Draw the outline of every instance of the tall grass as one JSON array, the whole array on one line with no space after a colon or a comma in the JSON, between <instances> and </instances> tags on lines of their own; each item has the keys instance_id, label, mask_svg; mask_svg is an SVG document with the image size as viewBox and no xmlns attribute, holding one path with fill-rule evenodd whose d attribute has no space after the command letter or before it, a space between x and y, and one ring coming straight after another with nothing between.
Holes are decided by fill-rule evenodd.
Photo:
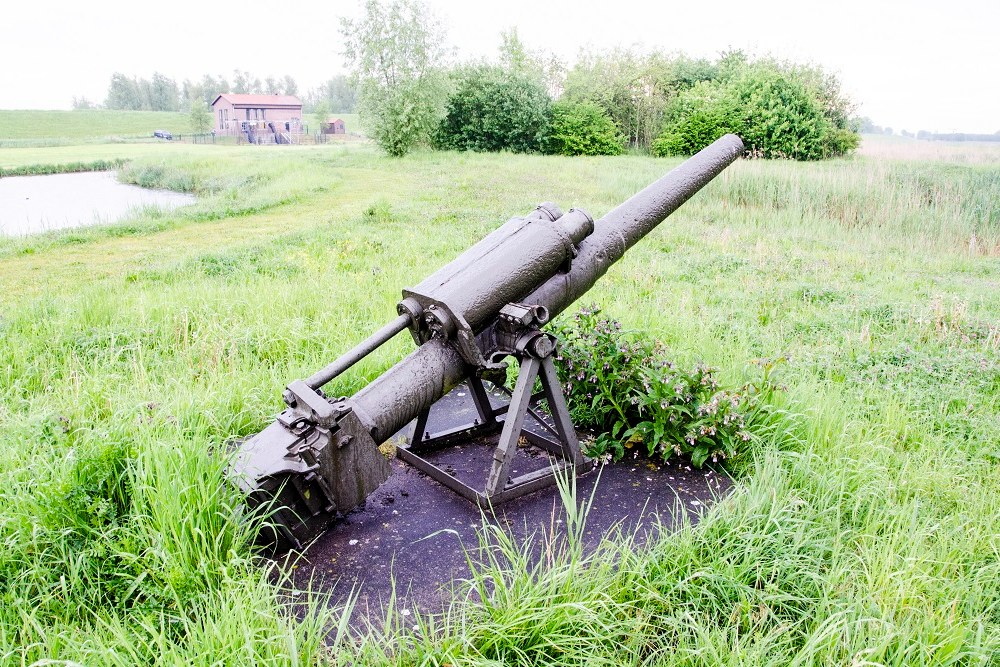
<instances>
[{"instance_id":1,"label":"tall grass","mask_svg":"<svg viewBox=\"0 0 1000 667\"><path fill-rule=\"evenodd\" d=\"M399 288L417 281L505 219L549 198L603 213L675 163L639 157L580 159L428 153L394 161L364 149L320 147L285 152L223 149L212 152L166 148L133 160L126 179L198 192L202 202L188 210L99 230L3 242L0 290L0 665L52 660L91 664L383 664L408 665L995 664L1000 651L1000 481L1000 360L995 165L900 163L864 158L809 165L761 162L737 163L638 246L587 296L627 326L664 340L677 360L704 359L735 384L753 359L785 355L783 418L759 443L734 492L691 525L645 544L614 534L592 555L571 540L521 546L493 527L470 554L474 572L442 616L391 615L351 635L341 609L328 609L320 592L299 592L251 552L253 522L221 479L227 439L255 433L280 406L280 387L315 370L392 315ZM409 347L399 339L345 375L333 393L349 394L382 371Z\"/></svg>"},{"instance_id":2,"label":"tall grass","mask_svg":"<svg viewBox=\"0 0 1000 667\"><path fill-rule=\"evenodd\" d=\"M0 177L19 176L46 175L52 174L97 171L108 171L117 169L125 165L126 161L121 159L113 160L96 160L88 162L75 162L51 164L38 164L7 168L0 167Z\"/></svg>"},{"instance_id":3,"label":"tall grass","mask_svg":"<svg viewBox=\"0 0 1000 667\"><path fill-rule=\"evenodd\" d=\"M612 534L590 554L583 551L580 540L589 502L582 505L564 487L563 498L570 512L565 535L541 535L543 559L536 544L521 544L493 522L484 523L478 558L470 559L471 577L458 587L452 606L440 616L413 620L392 610L387 629L374 628L354 657L360 665L522 665L913 664L989 664L1000 647L995 631L1000 602L994 581L1000 571L995 552L957 557L956 546L967 539L995 541L988 519L997 508L996 498L974 497L987 505L960 518L922 517L915 497L889 503L882 489L898 486L900 476L884 467L899 460L868 460L866 447L831 455L802 441L788 453L765 452L748 482L704 516L698 526L663 534L648 547L639 546L631 535ZM808 437L800 421L797 438Z\"/></svg>"}]
</instances>

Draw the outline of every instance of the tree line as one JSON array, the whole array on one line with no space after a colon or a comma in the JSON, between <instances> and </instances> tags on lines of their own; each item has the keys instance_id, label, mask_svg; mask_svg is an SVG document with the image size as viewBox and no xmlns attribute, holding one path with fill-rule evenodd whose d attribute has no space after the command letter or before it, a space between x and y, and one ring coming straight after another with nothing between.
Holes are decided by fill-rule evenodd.
<instances>
[{"instance_id":1,"label":"tree line","mask_svg":"<svg viewBox=\"0 0 1000 667\"><path fill-rule=\"evenodd\" d=\"M925 140L995 142L1000 140L1000 130L993 134L952 132L948 133L940 133L920 130L915 133L905 130L899 131L900 136ZM876 124L871 118L865 116L856 119L856 126L859 132L869 134L879 134L894 135L895 132L892 127L883 127Z\"/></svg>"},{"instance_id":2,"label":"tree line","mask_svg":"<svg viewBox=\"0 0 1000 667\"><path fill-rule=\"evenodd\" d=\"M105 108L119 110L178 111L194 111L199 101L209 106L221 93L300 95L299 86L292 75L259 77L247 71L234 70L232 77L207 74L196 80L185 79L181 83L157 71L148 79L117 72L112 75L103 104L97 104L84 97L73 97L73 109ZM335 112L352 113L355 108L355 90L347 75L336 75L320 86L301 95L306 112L322 105Z\"/></svg>"},{"instance_id":3,"label":"tree line","mask_svg":"<svg viewBox=\"0 0 1000 667\"><path fill-rule=\"evenodd\" d=\"M715 59L692 58L682 54L621 49L586 53L570 68L549 53L529 50L514 31L504 33L500 52L495 60L448 65L442 26L419 0L367 0L360 19L342 19L341 30L359 107L370 136L391 155L403 155L418 144L447 149L585 154L616 154L628 149L663 155L689 155L728 131L741 134L751 155L812 160L846 154L858 146L859 138L852 121L855 106L842 90L838 78L819 67L750 56L740 51L725 52Z\"/></svg>"},{"instance_id":4,"label":"tree line","mask_svg":"<svg viewBox=\"0 0 1000 667\"><path fill-rule=\"evenodd\" d=\"M271 76L262 79L246 71L235 70L231 80L221 75L215 76L207 74L195 81L185 79L180 85L173 79L156 71L150 79L127 75L117 71L112 75L104 104L104 108L120 110L181 111L189 109L195 100L201 100L206 104L211 104L220 93L279 94L298 95L298 85L292 76L275 77Z\"/></svg>"}]
</instances>

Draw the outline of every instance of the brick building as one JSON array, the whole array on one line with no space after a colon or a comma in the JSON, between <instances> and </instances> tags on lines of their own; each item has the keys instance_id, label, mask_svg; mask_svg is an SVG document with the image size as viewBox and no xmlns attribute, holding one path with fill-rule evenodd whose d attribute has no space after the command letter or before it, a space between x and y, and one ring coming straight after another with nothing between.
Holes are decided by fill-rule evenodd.
<instances>
[{"instance_id":1,"label":"brick building","mask_svg":"<svg viewBox=\"0 0 1000 667\"><path fill-rule=\"evenodd\" d=\"M290 138L302 133L302 103L298 97L287 95L266 95L225 93L220 95L211 103L215 120L215 133L222 135L242 135L249 141L253 143L271 142L276 143L290 143Z\"/></svg>"}]
</instances>

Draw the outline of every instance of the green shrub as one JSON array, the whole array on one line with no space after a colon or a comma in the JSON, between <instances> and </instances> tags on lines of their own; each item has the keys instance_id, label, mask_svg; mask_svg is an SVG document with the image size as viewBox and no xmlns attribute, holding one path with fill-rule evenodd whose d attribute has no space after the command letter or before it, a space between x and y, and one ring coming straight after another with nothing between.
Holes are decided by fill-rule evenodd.
<instances>
[{"instance_id":1,"label":"green shrub","mask_svg":"<svg viewBox=\"0 0 1000 667\"><path fill-rule=\"evenodd\" d=\"M677 96L668 109L663 130L652 146L655 155L690 155L726 133L733 132L741 136L751 157L815 160L846 154L858 146L859 137L849 126L848 102L840 95L836 78L825 77L820 70L793 67L769 61L738 66L725 78L699 84Z\"/></svg>"},{"instance_id":2,"label":"green shrub","mask_svg":"<svg viewBox=\"0 0 1000 667\"><path fill-rule=\"evenodd\" d=\"M765 364L764 376L760 382L746 384L737 389L720 388L713 369L700 363L687 371L665 359L662 344L627 336L618 322L600 317L598 308L580 310L570 323L552 327L560 342L558 371L574 423L580 427L594 429L598 435L587 451L587 456L620 459L626 449L644 446L647 456L664 460L677 456L688 456L697 468L709 460L715 462L732 458L746 450L758 427L763 426L770 411L768 400L776 387L769 378L773 363Z\"/></svg>"},{"instance_id":3,"label":"green shrub","mask_svg":"<svg viewBox=\"0 0 1000 667\"><path fill-rule=\"evenodd\" d=\"M365 126L367 134L390 156L402 157L415 147L426 141L433 129L438 113L440 92L439 88L420 81L404 81L390 89L371 91L372 86L362 86L361 107L365 112Z\"/></svg>"},{"instance_id":4,"label":"green shrub","mask_svg":"<svg viewBox=\"0 0 1000 667\"><path fill-rule=\"evenodd\" d=\"M765 157L790 158L800 160L814 160L832 156L834 152L829 144L834 127L824 115L817 94L790 74L766 67L754 67L747 70L730 85L730 92L742 118L742 136L749 152Z\"/></svg>"},{"instance_id":5,"label":"green shrub","mask_svg":"<svg viewBox=\"0 0 1000 667\"><path fill-rule=\"evenodd\" d=\"M541 82L521 72L509 71L494 67L476 67L461 71L455 90L448 99L445 116L438 128L434 141L436 147L446 149L486 151L536 152L542 150L548 127L551 102Z\"/></svg>"},{"instance_id":6,"label":"green shrub","mask_svg":"<svg viewBox=\"0 0 1000 667\"><path fill-rule=\"evenodd\" d=\"M703 82L680 94L673 102L668 111L668 121L661 135L655 139L652 145L652 152L657 156L680 155L691 155L727 133L741 133L743 128L733 100L714 82Z\"/></svg>"},{"instance_id":7,"label":"green shrub","mask_svg":"<svg viewBox=\"0 0 1000 667\"><path fill-rule=\"evenodd\" d=\"M577 103L561 101L553 105L549 133L546 146L547 152L564 155L619 155L623 152L624 138L618 131L612 120L599 106L592 102Z\"/></svg>"}]
</instances>

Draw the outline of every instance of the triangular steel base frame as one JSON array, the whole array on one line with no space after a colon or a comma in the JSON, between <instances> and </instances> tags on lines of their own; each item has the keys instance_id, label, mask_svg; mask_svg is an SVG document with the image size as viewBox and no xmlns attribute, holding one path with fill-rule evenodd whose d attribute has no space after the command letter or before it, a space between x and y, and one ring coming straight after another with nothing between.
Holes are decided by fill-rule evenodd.
<instances>
[{"instance_id":1,"label":"triangular steel base frame","mask_svg":"<svg viewBox=\"0 0 1000 667\"><path fill-rule=\"evenodd\" d=\"M473 423L432 435L426 431L430 409L423 411L414 423L407 446L397 448L398 457L464 497L482 506L493 506L553 484L558 474L569 471L574 474L586 468L588 463L581 453L580 446L551 356L539 358L526 355L521 359L517 380L507 405L493 408L482 380L474 376L467 381L479 417ZM476 489L424 458L421 453L474 437L495 432L499 427L501 432L491 463L485 488L481 490ZM532 444L547 451L553 457L548 467L513 478L509 477L521 436ZM524 429L525 418L530 415L553 437L547 437ZM547 423L535 406L543 398L547 403L554 426ZM543 391L532 395L535 379L539 379Z\"/></svg>"}]
</instances>

